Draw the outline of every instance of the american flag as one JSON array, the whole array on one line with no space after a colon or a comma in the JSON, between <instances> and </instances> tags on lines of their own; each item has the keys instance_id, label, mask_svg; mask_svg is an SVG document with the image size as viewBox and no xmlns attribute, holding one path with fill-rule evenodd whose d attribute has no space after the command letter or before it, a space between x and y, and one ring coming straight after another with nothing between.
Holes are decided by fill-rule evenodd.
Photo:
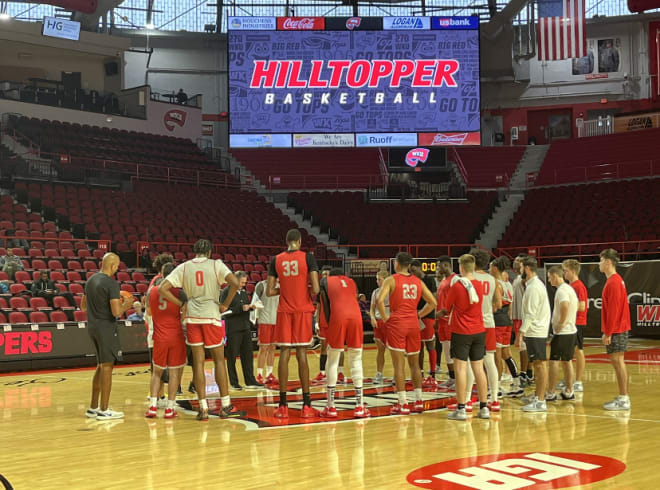
<instances>
[{"instance_id":1,"label":"american flag","mask_svg":"<svg viewBox=\"0 0 660 490\"><path fill-rule=\"evenodd\" d=\"M586 44L585 0L537 0L539 21L537 27L538 59L542 61L558 60L583 57L587 55Z\"/></svg>"}]
</instances>

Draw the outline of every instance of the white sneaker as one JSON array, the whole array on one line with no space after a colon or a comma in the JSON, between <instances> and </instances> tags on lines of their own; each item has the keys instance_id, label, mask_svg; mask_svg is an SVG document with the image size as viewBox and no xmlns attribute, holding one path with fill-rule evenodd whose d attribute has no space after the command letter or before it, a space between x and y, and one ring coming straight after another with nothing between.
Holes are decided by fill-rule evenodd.
<instances>
[{"instance_id":1,"label":"white sneaker","mask_svg":"<svg viewBox=\"0 0 660 490\"><path fill-rule=\"evenodd\" d=\"M168 400L166 396L163 396L157 400L157 408L167 408L167 404Z\"/></svg>"},{"instance_id":2,"label":"white sneaker","mask_svg":"<svg viewBox=\"0 0 660 490\"><path fill-rule=\"evenodd\" d=\"M512 377L509 373L503 373L501 377L501 382L503 383L512 382L513 378Z\"/></svg>"},{"instance_id":3,"label":"white sneaker","mask_svg":"<svg viewBox=\"0 0 660 490\"><path fill-rule=\"evenodd\" d=\"M483 419L490 419L490 412L488 407L484 407L480 409L478 413L478 418Z\"/></svg>"},{"instance_id":4,"label":"white sneaker","mask_svg":"<svg viewBox=\"0 0 660 490\"><path fill-rule=\"evenodd\" d=\"M537 399L536 395L534 393L531 395L529 395L521 397L520 400L523 404L524 405L526 405L532 402Z\"/></svg>"},{"instance_id":5,"label":"white sneaker","mask_svg":"<svg viewBox=\"0 0 660 490\"><path fill-rule=\"evenodd\" d=\"M124 412L114 411L108 408L106 411L98 411L96 418L96 419L100 421L103 420L108 420L119 419L124 418Z\"/></svg>"},{"instance_id":6,"label":"white sneaker","mask_svg":"<svg viewBox=\"0 0 660 490\"><path fill-rule=\"evenodd\" d=\"M522 410L526 412L547 412L546 402L539 400L536 396L533 401L526 405L522 407Z\"/></svg>"},{"instance_id":7,"label":"white sneaker","mask_svg":"<svg viewBox=\"0 0 660 490\"><path fill-rule=\"evenodd\" d=\"M467 420L467 414L465 409L461 409L457 409L454 411L449 413L448 415L448 419L452 420L456 420L463 421Z\"/></svg>"},{"instance_id":8,"label":"white sneaker","mask_svg":"<svg viewBox=\"0 0 660 490\"><path fill-rule=\"evenodd\" d=\"M378 374L373 378L372 383L376 385L382 385L384 380L384 378L382 374Z\"/></svg>"},{"instance_id":9,"label":"white sneaker","mask_svg":"<svg viewBox=\"0 0 660 490\"><path fill-rule=\"evenodd\" d=\"M624 397L620 395L613 400L604 404L604 409L610 411L631 410L631 405L629 397Z\"/></svg>"},{"instance_id":10,"label":"white sneaker","mask_svg":"<svg viewBox=\"0 0 660 490\"><path fill-rule=\"evenodd\" d=\"M98 414L101 411L97 408L95 409L90 407L86 410L85 414L87 418L96 418Z\"/></svg>"},{"instance_id":11,"label":"white sneaker","mask_svg":"<svg viewBox=\"0 0 660 490\"><path fill-rule=\"evenodd\" d=\"M564 380L561 380L556 386L556 390L561 391L566 387L566 384Z\"/></svg>"},{"instance_id":12,"label":"white sneaker","mask_svg":"<svg viewBox=\"0 0 660 490\"><path fill-rule=\"evenodd\" d=\"M583 383L582 381L575 381L573 385L573 391L576 392L584 392Z\"/></svg>"}]
</instances>

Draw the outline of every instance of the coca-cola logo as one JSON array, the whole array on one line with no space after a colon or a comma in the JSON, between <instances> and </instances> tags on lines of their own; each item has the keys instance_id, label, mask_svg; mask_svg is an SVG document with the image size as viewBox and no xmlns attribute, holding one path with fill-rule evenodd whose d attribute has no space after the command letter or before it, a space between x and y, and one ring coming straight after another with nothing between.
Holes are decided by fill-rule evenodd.
<instances>
[{"instance_id":1,"label":"coca-cola logo","mask_svg":"<svg viewBox=\"0 0 660 490\"><path fill-rule=\"evenodd\" d=\"M48 353L52 351L53 344L51 332L47 331L29 331L27 332L10 332L0 333L0 348L3 348L5 356L9 356L32 353Z\"/></svg>"},{"instance_id":2,"label":"coca-cola logo","mask_svg":"<svg viewBox=\"0 0 660 490\"><path fill-rule=\"evenodd\" d=\"M285 30L323 30L325 27L325 19L321 17L288 17L284 18L278 18L278 29Z\"/></svg>"}]
</instances>

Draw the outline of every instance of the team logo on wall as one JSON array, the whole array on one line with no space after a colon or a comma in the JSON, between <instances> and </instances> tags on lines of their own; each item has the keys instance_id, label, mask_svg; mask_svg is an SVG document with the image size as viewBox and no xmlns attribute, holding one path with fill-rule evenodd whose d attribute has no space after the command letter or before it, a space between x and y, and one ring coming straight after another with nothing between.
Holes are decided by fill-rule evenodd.
<instances>
[{"instance_id":1,"label":"team logo on wall","mask_svg":"<svg viewBox=\"0 0 660 490\"><path fill-rule=\"evenodd\" d=\"M406 155L405 160L407 165L411 167L416 167L418 165L427 161L430 151L429 149L423 148L416 148L409 151Z\"/></svg>"},{"instance_id":2,"label":"team logo on wall","mask_svg":"<svg viewBox=\"0 0 660 490\"><path fill-rule=\"evenodd\" d=\"M163 122L167 130L171 132L175 130L176 126L183 127L185 124L187 114L185 111L178 109L173 109L165 113L164 117Z\"/></svg>"},{"instance_id":3,"label":"team logo on wall","mask_svg":"<svg viewBox=\"0 0 660 490\"><path fill-rule=\"evenodd\" d=\"M557 488L577 487L582 484L586 485L611 478L623 472L627 468L623 462L613 458L593 454L552 452L546 453L514 453L491 455L456 459L426 466L413 471L407 477L408 483L421 488L459 490L493 488L508 490L523 488L527 490L541 490Z\"/></svg>"},{"instance_id":4,"label":"team logo on wall","mask_svg":"<svg viewBox=\"0 0 660 490\"><path fill-rule=\"evenodd\" d=\"M348 19L347 18L346 25L347 29L352 30L355 28L359 27L361 23L361 18L359 17L352 17Z\"/></svg>"},{"instance_id":5,"label":"team logo on wall","mask_svg":"<svg viewBox=\"0 0 660 490\"><path fill-rule=\"evenodd\" d=\"M637 293L629 294L629 301L632 303L637 299L632 296L640 296L642 300L642 303L636 305L637 317L637 326L644 327L660 327L660 298L655 297L645 292L643 293Z\"/></svg>"}]
</instances>

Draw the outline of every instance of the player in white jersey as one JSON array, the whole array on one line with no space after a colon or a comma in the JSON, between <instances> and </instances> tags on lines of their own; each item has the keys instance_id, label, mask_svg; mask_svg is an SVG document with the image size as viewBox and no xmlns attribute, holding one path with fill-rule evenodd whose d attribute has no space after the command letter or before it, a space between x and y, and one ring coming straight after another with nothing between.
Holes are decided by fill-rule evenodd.
<instances>
[{"instance_id":1,"label":"player in white jersey","mask_svg":"<svg viewBox=\"0 0 660 490\"><path fill-rule=\"evenodd\" d=\"M488 380L488 385L490 390L491 400L488 407L491 411L496 412L500 410L499 400L499 374L495 363L496 341L496 337L495 322L493 313L501 308L502 304L502 297L501 290L496 287L496 281L494 277L485 272L489 264L490 256L488 252L479 248L472 248L469 253L475 257L475 268L474 279L482 283L484 294L482 304L482 311L485 329L486 329L486 355L484 358L484 364Z\"/></svg>"},{"instance_id":2,"label":"player in white jersey","mask_svg":"<svg viewBox=\"0 0 660 490\"><path fill-rule=\"evenodd\" d=\"M188 299L183 321L186 326L186 342L191 348L193 355L193 377L200 405L198 420L208 420L208 406L206 398L206 384L204 367L205 359L205 348L210 350L214 361L216 382L220 391L222 408L219 415L224 418L244 416L246 412L238 410L232 405L229 394L227 369L224 354L224 347L226 343L224 323L221 316L233 299L239 287L239 281L222 260L211 260L212 246L210 240L200 239L194 245L193 250L197 257L178 265L159 286L160 295L170 302L179 305L183 303L170 292L171 287L183 288ZM229 283L230 290L224 304L219 303L221 285Z\"/></svg>"},{"instance_id":3,"label":"player in white jersey","mask_svg":"<svg viewBox=\"0 0 660 490\"><path fill-rule=\"evenodd\" d=\"M380 313L376 307L377 298L378 298L383 281L389 276L389 271L382 270L377 273L376 279L378 288L373 291L371 298L370 313L370 318L374 333L374 338L377 348L377 357L376 361L377 367L377 373L372 383L379 385L383 384L383 372L385 360L386 340L386 324L382 319ZM389 296L385 301L385 311L389 315Z\"/></svg>"},{"instance_id":4,"label":"player in white jersey","mask_svg":"<svg viewBox=\"0 0 660 490\"><path fill-rule=\"evenodd\" d=\"M257 305L255 312L255 318L258 324L258 337L259 349L257 359L257 382L265 385L269 388L275 390L279 389L279 384L277 379L273 374L274 355L276 349L276 345L274 341L274 333L276 325L277 315L277 310L279 303L279 295L273 296L266 295L267 287L267 281L263 280L256 285L252 302ZM266 373L264 378L264 366L266 366Z\"/></svg>"},{"instance_id":5,"label":"player in white jersey","mask_svg":"<svg viewBox=\"0 0 660 490\"><path fill-rule=\"evenodd\" d=\"M513 291L513 300L509 311L513 324L513 331L517 337L523 321L523 314L522 301L525 289L525 282L522 278L522 261L525 255L519 255L514 260L512 269L518 275L514 280L512 285ZM520 382L522 387L533 382L533 376L531 367L528 361L527 348L525 342L521 338L519 355L520 361Z\"/></svg>"}]
</instances>

